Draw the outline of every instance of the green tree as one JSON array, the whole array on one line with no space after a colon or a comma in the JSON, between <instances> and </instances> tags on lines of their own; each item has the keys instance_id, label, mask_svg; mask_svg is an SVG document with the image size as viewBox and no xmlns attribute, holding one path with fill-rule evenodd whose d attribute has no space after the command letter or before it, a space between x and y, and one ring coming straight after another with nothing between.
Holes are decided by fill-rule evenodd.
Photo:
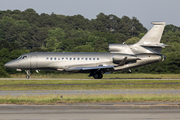
<instances>
[{"instance_id":1,"label":"green tree","mask_svg":"<svg viewBox=\"0 0 180 120\"><path fill-rule=\"evenodd\" d=\"M106 38L100 37L98 38L100 39L95 40L93 44L93 47L95 52L107 52L109 50L108 47L108 43L105 41L107 41Z\"/></svg>"},{"instance_id":2,"label":"green tree","mask_svg":"<svg viewBox=\"0 0 180 120\"><path fill-rule=\"evenodd\" d=\"M117 41L117 43L121 44L127 40L127 36L121 33L115 33L114 35Z\"/></svg>"},{"instance_id":3,"label":"green tree","mask_svg":"<svg viewBox=\"0 0 180 120\"><path fill-rule=\"evenodd\" d=\"M126 44L131 44L136 43L140 40L138 39L140 38L134 37L131 38L126 41Z\"/></svg>"},{"instance_id":4,"label":"green tree","mask_svg":"<svg viewBox=\"0 0 180 120\"><path fill-rule=\"evenodd\" d=\"M146 34L144 33L140 33L139 35L139 39L140 39Z\"/></svg>"},{"instance_id":5,"label":"green tree","mask_svg":"<svg viewBox=\"0 0 180 120\"><path fill-rule=\"evenodd\" d=\"M72 49L72 52L94 52L94 48L92 46L86 45L81 45L83 46L78 46Z\"/></svg>"},{"instance_id":6,"label":"green tree","mask_svg":"<svg viewBox=\"0 0 180 120\"><path fill-rule=\"evenodd\" d=\"M65 34L63 30L59 28L55 28L57 29L52 29L48 30L48 38L46 40L47 44L46 42L46 47L48 48L52 47L50 48L55 48L55 50L58 46L58 43L64 40Z\"/></svg>"}]
</instances>

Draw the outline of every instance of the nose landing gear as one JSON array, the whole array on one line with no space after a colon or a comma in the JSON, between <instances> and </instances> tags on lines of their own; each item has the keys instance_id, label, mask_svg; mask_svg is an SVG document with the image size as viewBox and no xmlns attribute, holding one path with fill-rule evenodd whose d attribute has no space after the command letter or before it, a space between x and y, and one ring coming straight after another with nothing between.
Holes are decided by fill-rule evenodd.
<instances>
[{"instance_id":1,"label":"nose landing gear","mask_svg":"<svg viewBox=\"0 0 180 120\"><path fill-rule=\"evenodd\" d=\"M29 79L31 74L30 70L25 70L26 74L27 74L26 78Z\"/></svg>"}]
</instances>

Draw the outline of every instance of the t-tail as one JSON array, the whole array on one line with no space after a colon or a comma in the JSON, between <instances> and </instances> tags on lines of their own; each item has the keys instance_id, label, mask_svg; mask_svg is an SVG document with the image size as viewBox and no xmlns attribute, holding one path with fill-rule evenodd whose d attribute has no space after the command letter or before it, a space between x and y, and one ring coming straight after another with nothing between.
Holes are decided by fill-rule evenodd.
<instances>
[{"instance_id":1,"label":"t-tail","mask_svg":"<svg viewBox=\"0 0 180 120\"><path fill-rule=\"evenodd\" d=\"M125 54L126 52L126 56L124 58L123 64L118 64L118 66L113 69L115 70L119 70L130 69L146 65L157 62L162 61L166 58L165 56L161 54L162 48L164 48L169 45L163 45L165 44L161 43L160 42L163 32L166 22L153 22L151 23L155 25L136 43L132 44L111 44L110 47L110 52L115 54L114 56L115 59L117 54ZM133 61L128 62L129 58L132 58L128 56L131 56L136 57L136 60L132 62Z\"/></svg>"},{"instance_id":2,"label":"t-tail","mask_svg":"<svg viewBox=\"0 0 180 120\"><path fill-rule=\"evenodd\" d=\"M129 45L129 46L134 54L148 53L151 54L161 54L161 50L167 46L169 45L163 45L165 44L161 43L160 42L163 32L164 28L166 23L164 22L153 22L151 23L155 25L154 26L136 43L132 45Z\"/></svg>"},{"instance_id":3,"label":"t-tail","mask_svg":"<svg viewBox=\"0 0 180 120\"><path fill-rule=\"evenodd\" d=\"M148 31L149 32L145 34L141 39L142 40L139 40L136 44L143 46L157 46L161 45L160 42L163 31L166 23L164 22L153 22L151 23L155 25Z\"/></svg>"},{"instance_id":4,"label":"t-tail","mask_svg":"<svg viewBox=\"0 0 180 120\"><path fill-rule=\"evenodd\" d=\"M132 55L145 54L161 54L162 47L163 48L164 48L170 45L165 45L162 43L160 43L160 42L164 28L166 23L164 22L153 22L151 23L155 25L154 26L136 43L134 44L110 44L109 47L110 53L128 54Z\"/></svg>"}]
</instances>

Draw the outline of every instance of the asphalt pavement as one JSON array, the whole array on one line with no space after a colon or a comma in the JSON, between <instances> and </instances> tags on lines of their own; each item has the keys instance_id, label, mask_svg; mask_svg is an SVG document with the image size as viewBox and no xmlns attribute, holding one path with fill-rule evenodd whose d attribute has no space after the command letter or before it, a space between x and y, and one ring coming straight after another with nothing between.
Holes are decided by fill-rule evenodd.
<instances>
[{"instance_id":1,"label":"asphalt pavement","mask_svg":"<svg viewBox=\"0 0 180 120\"><path fill-rule=\"evenodd\" d=\"M104 103L88 104L83 103L85 104L73 104L51 105L0 105L0 120L121 120L153 120L161 120L159 119L168 120L175 120L180 119L180 103L127 103Z\"/></svg>"}]
</instances>

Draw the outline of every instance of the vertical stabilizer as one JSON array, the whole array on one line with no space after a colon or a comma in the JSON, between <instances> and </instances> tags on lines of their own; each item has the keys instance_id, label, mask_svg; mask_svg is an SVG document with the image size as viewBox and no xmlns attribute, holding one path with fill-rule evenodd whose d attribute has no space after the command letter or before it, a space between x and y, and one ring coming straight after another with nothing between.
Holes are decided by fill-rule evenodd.
<instances>
[{"instance_id":1,"label":"vertical stabilizer","mask_svg":"<svg viewBox=\"0 0 180 120\"><path fill-rule=\"evenodd\" d=\"M161 37L164 29L164 27L166 23L164 22L153 22L151 23L155 25L140 39L136 44L139 45L151 46L152 45L158 45L160 42Z\"/></svg>"}]
</instances>

